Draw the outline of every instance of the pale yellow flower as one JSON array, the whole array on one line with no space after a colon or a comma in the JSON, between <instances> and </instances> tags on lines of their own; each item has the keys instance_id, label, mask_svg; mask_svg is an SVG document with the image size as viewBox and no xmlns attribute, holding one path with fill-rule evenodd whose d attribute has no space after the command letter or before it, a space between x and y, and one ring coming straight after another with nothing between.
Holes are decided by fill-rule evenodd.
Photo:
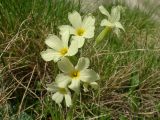
<instances>
[{"instance_id":1,"label":"pale yellow flower","mask_svg":"<svg viewBox=\"0 0 160 120\"><path fill-rule=\"evenodd\" d=\"M66 31L69 31L73 36L72 35L73 40L76 40L78 44L78 48L81 48L84 44L86 38L90 38L94 37L95 23L95 18L92 16L91 15L85 16L83 20L82 19L82 18L78 12L76 11L73 12L68 14L68 18L70 22L73 25L71 26L67 25L63 25L59 27L60 31L60 33L62 33Z\"/></svg>"},{"instance_id":2,"label":"pale yellow flower","mask_svg":"<svg viewBox=\"0 0 160 120\"><path fill-rule=\"evenodd\" d=\"M46 51L42 51L41 54L42 58L46 61L49 61L54 60L56 62L65 56L71 56L75 55L78 51L78 46L77 42L74 41L73 40L69 46L69 36L70 36L69 32L65 31L67 32L62 32L64 33L60 35L62 35L62 39L61 39L55 35L49 35L45 41L45 44L49 47Z\"/></svg>"},{"instance_id":3,"label":"pale yellow flower","mask_svg":"<svg viewBox=\"0 0 160 120\"><path fill-rule=\"evenodd\" d=\"M52 95L52 99L59 105L61 105L61 103L65 97L65 102L67 107L70 107L72 105L71 94L67 87L67 86L62 87L58 87L56 83L52 82L54 83L52 83L48 85L47 86L47 90L55 94Z\"/></svg>"},{"instance_id":4,"label":"pale yellow flower","mask_svg":"<svg viewBox=\"0 0 160 120\"><path fill-rule=\"evenodd\" d=\"M79 91L80 86L80 82L86 83L90 83L94 82L99 79L99 75L93 70L92 69L88 69L89 65L89 63L90 63L88 58L81 57L78 62L76 66L74 67L73 65L68 58L64 58L59 61L58 64L59 69L64 73L58 75L60 76L57 76L56 81L56 82L59 87L61 87L65 86L69 84L69 88L73 90L78 93Z\"/></svg>"},{"instance_id":5,"label":"pale yellow flower","mask_svg":"<svg viewBox=\"0 0 160 120\"><path fill-rule=\"evenodd\" d=\"M102 14L106 15L108 19L104 19L102 20L100 25L103 26L107 26L113 29L116 34L118 35L119 33L119 29L121 29L125 31L123 26L122 25L119 21L120 21L120 13L121 7L120 6L112 7L111 12L111 14L109 14L109 12L102 6L100 6L99 9Z\"/></svg>"}]
</instances>

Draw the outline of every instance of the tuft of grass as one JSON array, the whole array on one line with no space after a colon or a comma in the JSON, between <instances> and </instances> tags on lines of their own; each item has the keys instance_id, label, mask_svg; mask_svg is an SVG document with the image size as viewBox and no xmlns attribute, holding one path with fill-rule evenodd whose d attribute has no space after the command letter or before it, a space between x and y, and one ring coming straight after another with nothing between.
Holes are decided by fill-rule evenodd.
<instances>
[{"instance_id":1,"label":"tuft of grass","mask_svg":"<svg viewBox=\"0 0 160 120\"><path fill-rule=\"evenodd\" d=\"M137 9L130 10L128 7L122 14L121 19L126 31L127 32L122 32L119 38L112 33L104 39L104 41L96 47L93 47L94 38L86 41L84 48L79 54L91 58L91 67L99 73L101 77L99 82L100 86L98 91L91 91L87 93L82 92L76 101L76 105L73 111L73 120L80 120L84 119L95 120L118 120L129 120L160 119L160 105L159 101L160 97L160 56L159 54L160 50L159 37L160 39L159 28L159 23L151 19L151 14L141 12ZM0 119L16 119L21 120L48 119L59 120L66 119L67 115L70 110L69 108L59 108L51 99L50 94L45 91L46 84L52 82L55 78L57 73L59 72L56 65L52 62L45 63L40 56L40 52L45 49L44 40L49 33L58 35L58 25L69 24L67 17L69 12L75 10L80 11L80 5L78 5L69 0L50 0L46 1L42 0L29 0L25 1L21 0L2 0L0 3L0 87ZM96 27L95 36L97 36L102 29L99 25L103 17L99 11L95 11L93 14L96 18ZM107 6L107 10L111 8L111 6Z\"/></svg>"}]
</instances>

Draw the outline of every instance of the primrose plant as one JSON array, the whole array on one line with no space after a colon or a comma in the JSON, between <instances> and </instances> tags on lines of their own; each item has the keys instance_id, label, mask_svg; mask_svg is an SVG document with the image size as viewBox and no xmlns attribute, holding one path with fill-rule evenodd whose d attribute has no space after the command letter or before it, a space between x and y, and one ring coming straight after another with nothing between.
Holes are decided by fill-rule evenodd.
<instances>
[{"instance_id":1,"label":"primrose plant","mask_svg":"<svg viewBox=\"0 0 160 120\"><path fill-rule=\"evenodd\" d=\"M101 13L107 17L107 20L106 18L101 21L100 25L104 27L105 27L102 32L98 35L96 39L96 43L98 43L102 41L105 36L106 36L108 32L113 31L118 37L119 35L120 29L124 31L125 31L124 28L120 22L120 11L123 10L123 7L121 6L112 7L111 12L111 14L109 14L109 12L103 7L105 6L99 6L99 9Z\"/></svg>"},{"instance_id":2,"label":"primrose plant","mask_svg":"<svg viewBox=\"0 0 160 120\"><path fill-rule=\"evenodd\" d=\"M49 35L48 36L45 41L45 43L48 47L46 50L41 52L41 57L46 61L52 61L56 62L61 73L58 74L55 79L52 83L47 85L47 90L52 93L52 98L60 107L63 100L64 99L67 107L70 107L72 104L72 93L79 94L81 91L80 87L82 84L84 92L88 92L89 91L88 86L90 86L90 88L96 89L98 88L98 84L97 82L100 78L99 74L94 71L95 70L89 69L90 62L89 58L85 57L80 57L79 60L77 54L79 49L83 47L84 44L86 39L89 39L94 37L95 25L95 18L91 14L86 16L82 19L81 15L76 11L72 11L74 12L68 14L68 18L71 25L63 25L59 26L59 31L60 37L53 34ZM112 29L116 32L116 34L119 29L125 30L124 29L120 22L119 23L120 17L120 11L119 6L117 7L113 7L111 11L111 16L108 12L103 6L100 6L99 9L102 14L106 15L108 19L104 19L102 20L100 25L110 29ZM95 43L97 43L101 41L107 32L105 30L105 34L103 31L97 36ZM70 61L76 59L69 59L71 58L77 58L78 60L75 66L71 63L74 62L74 63L77 61Z\"/></svg>"}]
</instances>

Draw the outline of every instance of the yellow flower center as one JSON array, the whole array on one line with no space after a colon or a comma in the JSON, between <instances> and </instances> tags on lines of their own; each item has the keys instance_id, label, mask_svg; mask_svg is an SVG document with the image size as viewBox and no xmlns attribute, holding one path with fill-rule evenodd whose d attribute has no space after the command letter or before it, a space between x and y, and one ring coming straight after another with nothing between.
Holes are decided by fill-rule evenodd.
<instances>
[{"instance_id":1,"label":"yellow flower center","mask_svg":"<svg viewBox=\"0 0 160 120\"><path fill-rule=\"evenodd\" d=\"M83 28L77 28L76 30L76 34L79 36L81 36L85 33L85 29Z\"/></svg>"},{"instance_id":2,"label":"yellow flower center","mask_svg":"<svg viewBox=\"0 0 160 120\"><path fill-rule=\"evenodd\" d=\"M60 51L61 55L63 55L63 56L68 52L68 48L62 48Z\"/></svg>"},{"instance_id":3,"label":"yellow flower center","mask_svg":"<svg viewBox=\"0 0 160 120\"><path fill-rule=\"evenodd\" d=\"M78 71L74 70L76 71L71 72L70 77L71 75L71 78L75 79L79 77L80 75L79 71Z\"/></svg>"},{"instance_id":4,"label":"yellow flower center","mask_svg":"<svg viewBox=\"0 0 160 120\"><path fill-rule=\"evenodd\" d=\"M65 88L59 88L59 92L62 94L67 94L67 92Z\"/></svg>"}]
</instances>

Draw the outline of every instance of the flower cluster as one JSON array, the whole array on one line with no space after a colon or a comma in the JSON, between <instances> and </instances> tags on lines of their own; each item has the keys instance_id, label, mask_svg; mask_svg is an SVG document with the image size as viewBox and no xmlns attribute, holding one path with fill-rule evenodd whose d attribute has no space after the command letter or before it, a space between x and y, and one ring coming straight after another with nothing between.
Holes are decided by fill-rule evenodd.
<instances>
[{"instance_id":1,"label":"flower cluster","mask_svg":"<svg viewBox=\"0 0 160 120\"><path fill-rule=\"evenodd\" d=\"M61 38L53 34L48 36L45 41L45 44L49 47L46 50L41 52L41 57L46 61L52 61L57 62L59 70L61 71L61 73L57 75L54 82L50 84L47 85L47 90L54 94L52 94L52 98L59 106L65 97L65 102L67 107L71 106L72 105L71 92L72 91L76 93L77 95L80 91L80 86L83 85L84 91L87 92L88 90L88 86L95 89L98 87L97 80L101 79L100 78L98 74L94 70L90 69L89 70L90 61L88 58L84 57L80 57L76 65L74 66L71 61L69 56L75 57L78 52L79 48L82 48L84 44L86 39L92 38L94 37L95 23L95 19L92 15L88 15L86 16L82 19L81 15L76 11L73 12L68 14L68 18L71 25L65 25L59 26L59 33L61 37ZM111 14L111 15L107 12L103 6L100 6L99 8L101 12L107 16L108 20L104 19L101 23L101 26L108 26L115 29L119 28L123 29L123 28L119 21L120 17L120 13L118 12L118 8L113 8Z\"/></svg>"},{"instance_id":2,"label":"flower cluster","mask_svg":"<svg viewBox=\"0 0 160 120\"><path fill-rule=\"evenodd\" d=\"M88 69L90 62L88 58L83 57L79 58L78 62L76 66L73 65L67 56L74 56L78 53L78 49L82 47L83 47L86 38L92 38L94 35L95 25L94 27L95 22L95 18L91 15L87 16L82 20L82 18L78 12L74 11L75 12L69 13L68 18L72 26L67 25L63 25L59 27L61 38L55 35L49 35L45 41L45 43L49 48L46 50L41 52L41 54L42 58L46 61L50 61L52 60L58 64L58 67L62 73L58 74L55 79L55 82L51 83L52 84L47 85L47 90L54 93L52 96L52 98L59 106L62 101L64 97L65 98L66 104L68 107L72 104L71 98L71 94L70 90L75 91L73 92L79 93L80 89L80 85L83 84L84 90L84 91L88 91L88 89L87 89L89 85L94 88L96 88L98 84L96 82L99 78L99 76L94 70L90 69Z\"/></svg>"}]
</instances>

